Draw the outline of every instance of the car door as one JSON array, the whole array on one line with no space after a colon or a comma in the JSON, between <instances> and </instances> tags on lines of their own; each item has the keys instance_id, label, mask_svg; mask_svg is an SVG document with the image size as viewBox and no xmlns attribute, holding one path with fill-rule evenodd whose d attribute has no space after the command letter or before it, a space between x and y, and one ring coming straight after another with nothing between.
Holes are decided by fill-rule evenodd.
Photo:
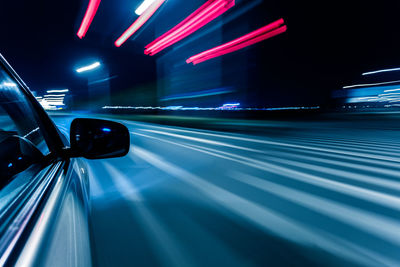
<instances>
[{"instance_id":1,"label":"car door","mask_svg":"<svg viewBox=\"0 0 400 267\"><path fill-rule=\"evenodd\" d=\"M87 266L91 265L89 230L88 223L88 178L84 163L79 159L69 159L62 156L63 149L68 145L59 133L50 119L22 81L0 54L0 266L6 265L29 266Z\"/></svg>"}]
</instances>

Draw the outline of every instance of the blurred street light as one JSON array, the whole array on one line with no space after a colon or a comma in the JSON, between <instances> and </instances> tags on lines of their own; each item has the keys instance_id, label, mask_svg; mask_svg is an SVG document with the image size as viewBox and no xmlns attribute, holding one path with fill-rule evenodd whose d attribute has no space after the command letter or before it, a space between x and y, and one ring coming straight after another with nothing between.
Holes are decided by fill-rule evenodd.
<instances>
[{"instance_id":1,"label":"blurred street light","mask_svg":"<svg viewBox=\"0 0 400 267\"><path fill-rule=\"evenodd\" d=\"M140 16L141 14L142 16L143 12L156 0L144 0L140 6L135 10L135 13Z\"/></svg>"},{"instance_id":2,"label":"blurred street light","mask_svg":"<svg viewBox=\"0 0 400 267\"><path fill-rule=\"evenodd\" d=\"M76 72L80 73L83 72L89 71L97 68L101 66L100 62L94 62L94 63L87 66L86 66L76 69Z\"/></svg>"},{"instance_id":3,"label":"blurred street light","mask_svg":"<svg viewBox=\"0 0 400 267\"><path fill-rule=\"evenodd\" d=\"M50 93L48 94L53 93L64 93L69 92L69 89L58 89L56 90L47 90L47 93Z\"/></svg>"}]
</instances>

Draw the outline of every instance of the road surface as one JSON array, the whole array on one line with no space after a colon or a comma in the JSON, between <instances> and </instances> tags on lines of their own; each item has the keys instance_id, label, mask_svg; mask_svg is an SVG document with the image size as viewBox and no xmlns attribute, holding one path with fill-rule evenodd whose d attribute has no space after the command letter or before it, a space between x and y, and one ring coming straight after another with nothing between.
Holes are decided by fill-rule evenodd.
<instances>
[{"instance_id":1,"label":"road surface","mask_svg":"<svg viewBox=\"0 0 400 267\"><path fill-rule=\"evenodd\" d=\"M253 135L191 129L127 121L122 121L131 131L131 151L126 157L118 159L87 161L89 166L92 205L91 226L93 241L92 255L97 266L246 266L291 265L297 266L358 264L365 265L400 265L400 174L399 131L390 129L338 127L328 123L322 126L316 124L268 134ZM62 132L68 133L72 117L54 117Z\"/></svg>"}]
</instances>

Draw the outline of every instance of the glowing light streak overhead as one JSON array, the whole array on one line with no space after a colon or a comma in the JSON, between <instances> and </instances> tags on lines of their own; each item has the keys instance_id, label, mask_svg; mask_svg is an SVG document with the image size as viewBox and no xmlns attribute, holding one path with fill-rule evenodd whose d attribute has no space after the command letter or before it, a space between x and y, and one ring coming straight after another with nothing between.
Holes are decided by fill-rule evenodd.
<instances>
[{"instance_id":1,"label":"glowing light streak overhead","mask_svg":"<svg viewBox=\"0 0 400 267\"><path fill-rule=\"evenodd\" d=\"M17 87L17 84L12 82L3 82L1 85L5 87Z\"/></svg>"},{"instance_id":2,"label":"glowing light streak overhead","mask_svg":"<svg viewBox=\"0 0 400 267\"><path fill-rule=\"evenodd\" d=\"M376 83L364 84L358 84L354 85L344 86L343 89L348 89L357 87L361 87L374 86L387 84L398 83L400 82L400 80L395 80L397 81L392 81Z\"/></svg>"},{"instance_id":3,"label":"glowing light streak overhead","mask_svg":"<svg viewBox=\"0 0 400 267\"><path fill-rule=\"evenodd\" d=\"M44 97L63 97L66 95L64 94L47 94L49 95L44 95Z\"/></svg>"},{"instance_id":4,"label":"glowing light streak overhead","mask_svg":"<svg viewBox=\"0 0 400 267\"><path fill-rule=\"evenodd\" d=\"M69 92L69 89L57 89L53 90L47 90L47 93L60 93Z\"/></svg>"},{"instance_id":5,"label":"glowing light streak overhead","mask_svg":"<svg viewBox=\"0 0 400 267\"><path fill-rule=\"evenodd\" d=\"M62 98L44 98L44 100L48 101L46 102L56 101L56 102L60 101L64 101L64 99Z\"/></svg>"},{"instance_id":6,"label":"glowing light streak overhead","mask_svg":"<svg viewBox=\"0 0 400 267\"><path fill-rule=\"evenodd\" d=\"M216 2L202 11L198 16L208 14L195 21L192 19L189 23L190 23L190 29L181 28L176 31L171 37L160 42L150 49L152 49L151 55L155 54L171 45L180 40L191 34L201 27L203 27L207 22L208 16L212 16L215 14L221 14L226 11L221 9L226 4L223 2Z\"/></svg>"},{"instance_id":7,"label":"glowing light streak overhead","mask_svg":"<svg viewBox=\"0 0 400 267\"><path fill-rule=\"evenodd\" d=\"M78 37L81 39L85 36L89 28L90 24L91 24L96 13L100 4L101 0L90 0L89 3L88 7L85 14L84 19L83 19L80 27L77 33Z\"/></svg>"},{"instance_id":8,"label":"glowing light streak overhead","mask_svg":"<svg viewBox=\"0 0 400 267\"><path fill-rule=\"evenodd\" d=\"M154 1L143 13L123 34L115 41L115 46L119 47L144 25L153 15L165 1L166 0L154 0Z\"/></svg>"},{"instance_id":9,"label":"glowing light streak overhead","mask_svg":"<svg viewBox=\"0 0 400 267\"><path fill-rule=\"evenodd\" d=\"M156 1L154 0L144 0L140 6L135 10L135 13L140 16L141 14L142 16L143 12L149 8L151 4L152 4Z\"/></svg>"},{"instance_id":10,"label":"glowing light streak overhead","mask_svg":"<svg viewBox=\"0 0 400 267\"><path fill-rule=\"evenodd\" d=\"M400 88L396 89L384 90L385 93L388 92L400 91Z\"/></svg>"},{"instance_id":11,"label":"glowing light streak overhead","mask_svg":"<svg viewBox=\"0 0 400 267\"><path fill-rule=\"evenodd\" d=\"M49 102L47 101L49 105L54 106L64 106L65 104L61 102Z\"/></svg>"},{"instance_id":12,"label":"glowing light streak overhead","mask_svg":"<svg viewBox=\"0 0 400 267\"><path fill-rule=\"evenodd\" d=\"M210 55L201 58L197 60L192 61L194 65L198 64L211 59L222 56L223 55L231 53L264 40L265 40L280 34L286 31L287 30L286 26L284 26L280 28L271 32L256 38L245 42L239 45L231 47L231 48L223 50L219 52L210 54Z\"/></svg>"},{"instance_id":13,"label":"glowing light streak overhead","mask_svg":"<svg viewBox=\"0 0 400 267\"><path fill-rule=\"evenodd\" d=\"M389 69L384 69L375 71L367 72L366 72L362 74L363 76L376 74L380 73L389 72L400 71L400 68L393 68Z\"/></svg>"},{"instance_id":14,"label":"glowing light streak overhead","mask_svg":"<svg viewBox=\"0 0 400 267\"><path fill-rule=\"evenodd\" d=\"M396 95L400 95L400 92L396 93L387 93L379 94L379 96L389 96Z\"/></svg>"},{"instance_id":15,"label":"glowing light streak overhead","mask_svg":"<svg viewBox=\"0 0 400 267\"><path fill-rule=\"evenodd\" d=\"M235 0L209 0L185 19L181 22L155 40L145 47L145 54L150 55L154 55L185 38L198 30L216 18L220 16L224 13L229 9L235 5Z\"/></svg>"},{"instance_id":16,"label":"glowing light streak overhead","mask_svg":"<svg viewBox=\"0 0 400 267\"><path fill-rule=\"evenodd\" d=\"M286 32L287 28L284 24L284 19L280 19L270 24L250 33L236 39L227 43L208 50L196 55L189 58L186 62L196 64L209 60L213 58L237 51L246 47Z\"/></svg>"},{"instance_id":17,"label":"glowing light streak overhead","mask_svg":"<svg viewBox=\"0 0 400 267\"><path fill-rule=\"evenodd\" d=\"M100 67L101 63L100 65L100 62L96 62L92 64L91 64L87 66L86 66L76 69L76 72L80 73L83 72L95 69L99 67Z\"/></svg>"}]
</instances>

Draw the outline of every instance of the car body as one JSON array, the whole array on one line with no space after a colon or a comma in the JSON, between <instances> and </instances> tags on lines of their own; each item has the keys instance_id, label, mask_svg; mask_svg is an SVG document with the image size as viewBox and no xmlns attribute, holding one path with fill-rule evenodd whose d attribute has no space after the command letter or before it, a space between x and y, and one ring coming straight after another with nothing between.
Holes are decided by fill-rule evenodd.
<instances>
[{"instance_id":1,"label":"car body","mask_svg":"<svg viewBox=\"0 0 400 267\"><path fill-rule=\"evenodd\" d=\"M0 266L8 265L27 266L91 266L91 258L89 219L89 180L85 162L79 157L85 157L91 159L124 156L129 151L129 131L122 125L104 120L77 119L71 127L71 143L60 132L25 84L0 54L0 196Z\"/></svg>"}]
</instances>

